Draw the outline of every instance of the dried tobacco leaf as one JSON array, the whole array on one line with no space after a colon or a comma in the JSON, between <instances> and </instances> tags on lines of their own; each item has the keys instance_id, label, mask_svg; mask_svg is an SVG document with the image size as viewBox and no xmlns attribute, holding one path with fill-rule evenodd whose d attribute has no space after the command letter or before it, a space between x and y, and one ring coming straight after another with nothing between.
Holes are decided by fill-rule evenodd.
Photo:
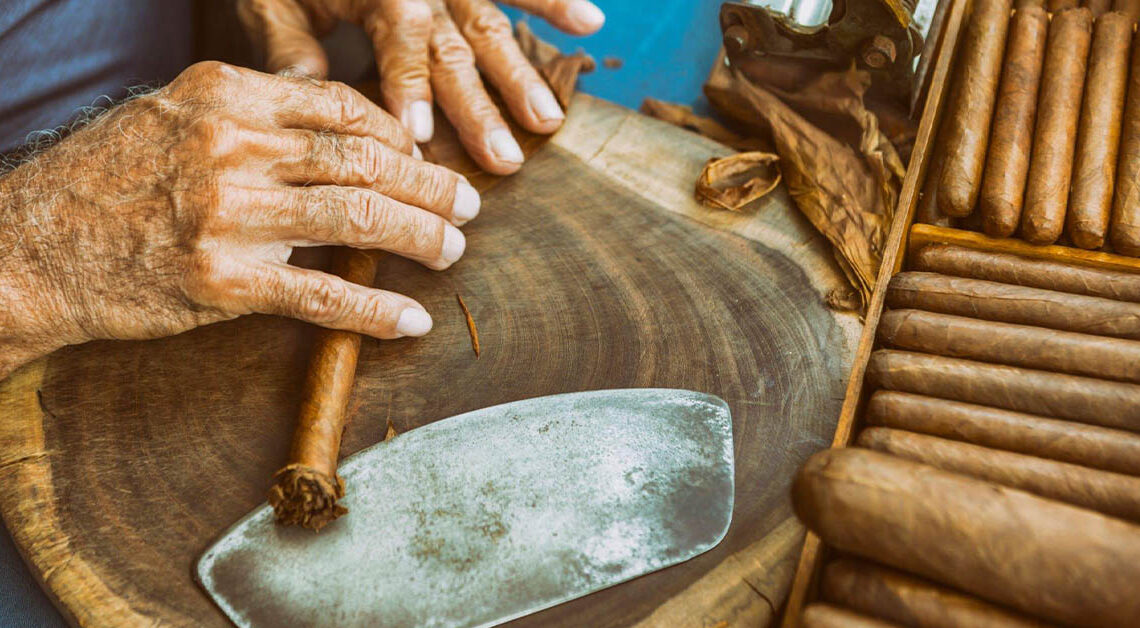
<instances>
[{"instance_id":1,"label":"dried tobacco leaf","mask_svg":"<svg viewBox=\"0 0 1140 628\"><path fill-rule=\"evenodd\" d=\"M705 87L708 98L719 110L760 133L770 132L776 146L785 180L796 205L833 246L838 264L860 295L864 308L869 301L904 169L893 147L879 129L877 119L861 103L870 78L858 71L824 73L795 93L764 89L722 63L717 63ZM825 131L792 108L791 103L827 127L831 132Z\"/></svg>"},{"instance_id":2,"label":"dried tobacco leaf","mask_svg":"<svg viewBox=\"0 0 1140 628\"><path fill-rule=\"evenodd\" d=\"M745 137L733 131L714 119L697 115L693 111L691 107L650 98L646 98L641 104L640 112L649 116L692 131L738 150L754 150L765 147L765 142L756 138Z\"/></svg>"},{"instance_id":3,"label":"dried tobacco leaf","mask_svg":"<svg viewBox=\"0 0 1140 628\"><path fill-rule=\"evenodd\" d=\"M709 160L699 176L696 185L695 194L698 200L708 206L739 212L752 202L763 197L777 187L781 179L781 173L778 163L779 157L772 153L756 151L740 153L722 158Z\"/></svg>"},{"instance_id":4,"label":"dried tobacco leaf","mask_svg":"<svg viewBox=\"0 0 1140 628\"><path fill-rule=\"evenodd\" d=\"M524 21L517 21L516 26L516 38L523 53L539 71L548 83L558 100L564 108L568 107L575 90L578 74L593 72L597 65L592 57L580 51L570 55L565 55L555 46L538 38Z\"/></svg>"}]
</instances>

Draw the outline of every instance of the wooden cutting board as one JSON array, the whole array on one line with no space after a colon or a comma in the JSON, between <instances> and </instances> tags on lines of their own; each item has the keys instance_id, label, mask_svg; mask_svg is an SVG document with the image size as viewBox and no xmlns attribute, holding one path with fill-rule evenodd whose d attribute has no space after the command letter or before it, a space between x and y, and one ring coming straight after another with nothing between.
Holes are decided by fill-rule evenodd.
<instances>
[{"instance_id":1,"label":"wooden cutting board","mask_svg":"<svg viewBox=\"0 0 1140 628\"><path fill-rule=\"evenodd\" d=\"M364 343L343 450L345 456L383 439L389 419L400 433L469 410L534 396L601 388L678 387L720 395L733 412L737 471L736 509L729 535L719 547L688 562L518 621L516 625L725 625L766 622L786 590L803 533L791 514L787 493L792 474L806 457L830 442L859 328L856 317L828 310L823 296L845 285L825 243L796 212L782 187L755 212L736 214L702 208L691 199L692 183L706 159L731 152L714 142L589 97L577 96L565 129L535 151L520 174L500 180L477 175L445 132L431 153L468 172L485 193L483 214L466 228L469 253L452 270L436 274L396 257L384 258L377 285L415 297L432 312L436 328L427 338ZM308 326L280 318L253 316L150 342L97 342L64 350L27 366L0 385L0 513L33 571L71 622L86 626L223 626L227 622L190 576L197 557L228 526L263 501L272 473L285 461L311 336ZM455 294L463 295L480 330L482 356L475 359Z\"/></svg>"}]
</instances>

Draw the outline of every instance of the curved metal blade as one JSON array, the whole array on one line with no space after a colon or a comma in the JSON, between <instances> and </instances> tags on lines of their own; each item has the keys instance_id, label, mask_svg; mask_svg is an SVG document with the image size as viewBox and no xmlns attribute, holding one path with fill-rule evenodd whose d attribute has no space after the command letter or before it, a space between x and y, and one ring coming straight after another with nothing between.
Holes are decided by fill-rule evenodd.
<instances>
[{"instance_id":1,"label":"curved metal blade","mask_svg":"<svg viewBox=\"0 0 1140 628\"><path fill-rule=\"evenodd\" d=\"M441 420L361 451L341 464L350 513L319 532L276 526L270 507L263 506L235 525L201 557L197 571L199 582L238 626L488 626L514 619L686 560L716 546L727 531L733 506L733 449L729 408L720 398L695 392L665 389L632 389L564 394L509 403Z\"/></svg>"}]
</instances>

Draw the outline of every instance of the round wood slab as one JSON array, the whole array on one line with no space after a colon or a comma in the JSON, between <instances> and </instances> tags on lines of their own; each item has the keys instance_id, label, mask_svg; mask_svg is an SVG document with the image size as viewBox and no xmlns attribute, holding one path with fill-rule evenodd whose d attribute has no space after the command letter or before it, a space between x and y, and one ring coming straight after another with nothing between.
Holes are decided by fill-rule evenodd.
<instances>
[{"instance_id":1,"label":"round wood slab","mask_svg":"<svg viewBox=\"0 0 1140 628\"><path fill-rule=\"evenodd\" d=\"M830 312L822 297L844 283L829 251L778 189L757 212L733 214L702 208L691 199L691 186L704 160L729 151L713 142L606 103L578 96L565 130L534 153L523 170L485 192L483 214L466 228L469 253L449 271L437 274L394 256L382 261L377 285L415 297L435 317L435 330L426 338L364 343L343 446L344 456L383 439L390 419L398 433L477 408L540 395L605 388L678 387L719 395L733 412L737 473L736 509L728 537L715 550L682 564L515 622L519 625L701 625L766 620L786 590L802 532L792 517L786 493L793 473L809 454L828 445L860 325L853 315ZM258 315L151 342L99 342L66 349L22 369L0 386L0 511L23 554L70 621L85 626L181 625L222 626L227 622L191 577L193 563L214 538L264 499L272 474L286 459L311 333L304 324ZM482 355L475 358L455 295L463 295L479 328ZM464 168L448 139L445 132L432 153Z\"/></svg>"}]
</instances>

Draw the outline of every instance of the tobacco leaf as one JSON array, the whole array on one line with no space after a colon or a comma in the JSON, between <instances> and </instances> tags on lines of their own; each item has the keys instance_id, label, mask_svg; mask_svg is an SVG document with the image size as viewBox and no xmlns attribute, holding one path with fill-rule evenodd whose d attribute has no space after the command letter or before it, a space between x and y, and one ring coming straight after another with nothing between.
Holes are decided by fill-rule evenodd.
<instances>
[{"instance_id":1,"label":"tobacco leaf","mask_svg":"<svg viewBox=\"0 0 1140 628\"><path fill-rule=\"evenodd\" d=\"M712 118L696 115L690 106L667 102L652 98L645 98L640 107L641 113L697 133L738 150L755 150L768 147L768 143L758 138L746 137L730 129Z\"/></svg>"},{"instance_id":2,"label":"tobacco leaf","mask_svg":"<svg viewBox=\"0 0 1140 628\"><path fill-rule=\"evenodd\" d=\"M706 95L716 108L756 133L770 133L780 159L782 175L798 208L833 246L839 266L860 295L864 309L869 301L888 229L905 169L892 145L879 128L877 119L863 104L863 97L871 82L868 73L856 70L823 73L795 92L765 88L754 84L737 71L718 62L705 86Z\"/></svg>"},{"instance_id":3,"label":"tobacco leaf","mask_svg":"<svg viewBox=\"0 0 1140 628\"><path fill-rule=\"evenodd\" d=\"M594 59L586 53L579 51L569 55L564 54L555 46L539 38L529 27L525 21L520 20L515 25L516 39L523 53L539 71L550 86L556 97L564 108L568 107L575 90L578 74L593 72L597 66Z\"/></svg>"},{"instance_id":4,"label":"tobacco leaf","mask_svg":"<svg viewBox=\"0 0 1140 628\"><path fill-rule=\"evenodd\" d=\"M752 202L763 197L777 187L781 179L781 173L778 163L779 157L772 153L755 151L740 153L722 158L709 160L700 174L696 183L695 195L699 201L708 206L739 212Z\"/></svg>"}]
</instances>

